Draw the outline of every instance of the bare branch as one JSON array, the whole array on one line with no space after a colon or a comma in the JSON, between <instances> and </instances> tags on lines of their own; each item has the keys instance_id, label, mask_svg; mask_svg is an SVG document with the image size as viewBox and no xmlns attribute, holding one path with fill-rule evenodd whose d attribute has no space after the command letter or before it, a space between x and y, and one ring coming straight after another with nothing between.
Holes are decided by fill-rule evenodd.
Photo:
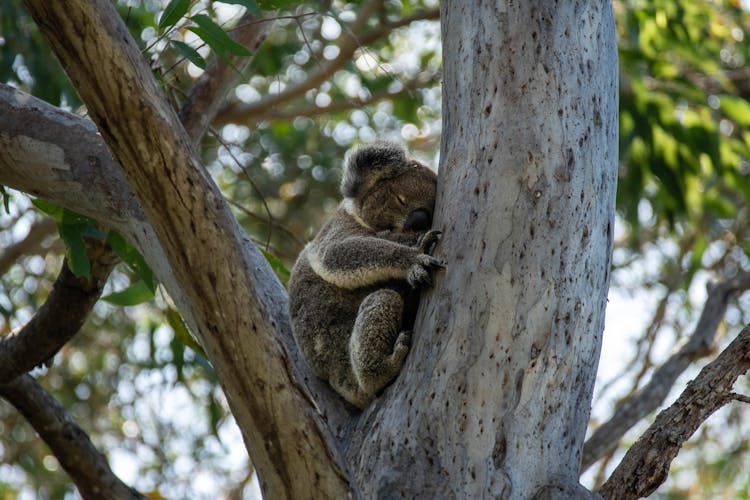
<instances>
[{"instance_id":1,"label":"bare branch","mask_svg":"<svg viewBox=\"0 0 750 500\"><path fill-rule=\"evenodd\" d=\"M12 404L25 418L50 448L61 465L74 481L83 499L145 499L142 495L122 482L111 470L105 457L98 451L84 431L76 424L66 410L29 375L23 375L8 383L0 384L0 395Z\"/></svg>"},{"instance_id":2,"label":"bare branch","mask_svg":"<svg viewBox=\"0 0 750 500\"><path fill-rule=\"evenodd\" d=\"M620 406L610 420L600 426L585 443L582 460L583 471L617 445L620 438L639 421L657 408L664 401L679 375L695 360L710 354L718 326L723 318L729 302L739 293L750 288L750 273L743 273L732 279L714 286L710 291L699 320L692 335L686 344L655 371L648 383Z\"/></svg>"},{"instance_id":3,"label":"bare branch","mask_svg":"<svg viewBox=\"0 0 750 500\"><path fill-rule=\"evenodd\" d=\"M26 237L14 244L6 248L0 255L0 276L6 273L10 266L18 260L22 256L37 252L41 247L42 243L48 238L56 234L56 224L54 220L46 216L32 225Z\"/></svg>"},{"instance_id":4,"label":"bare branch","mask_svg":"<svg viewBox=\"0 0 750 500\"><path fill-rule=\"evenodd\" d=\"M269 120L269 121L291 119L300 116L312 117L320 115L336 113L353 109L358 109L375 103L385 99L391 99L409 94L416 89L421 88L432 83L431 79L417 80L408 82L403 85L402 89L396 92L383 91L376 93L365 99L353 98L346 101L337 101L325 107L321 107L316 105L311 105L303 108L287 109L280 110L274 108L254 115L243 122L246 125L251 125L260 121Z\"/></svg>"},{"instance_id":5,"label":"bare branch","mask_svg":"<svg viewBox=\"0 0 750 500\"><path fill-rule=\"evenodd\" d=\"M734 341L713 361L703 368L697 377L691 381L675 403L659 414L654 422L628 451L622 461L610 477L598 491L605 499L633 499L647 496L663 483L667 476L671 462L676 456L684 443L712 413L736 398L731 391L736 379L750 369L750 325L743 329Z\"/></svg>"},{"instance_id":6,"label":"bare branch","mask_svg":"<svg viewBox=\"0 0 750 500\"><path fill-rule=\"evenodd\" d=\"M750 403L750 396L749 396L742 394L735 393L731 393L730 395L733 400L745 403Z\"/></svg>"},{"instance_id":7,"label":"bare branch","mask_svg":"<svg viewBox=\"0 0 750 500\"><path fill-rule=\"evenodd\" d=\"M409 24L418 20L439 19L439 10L419 10L410 15L396 21L382 24L366 33L362 33L367 23L382 0L370 0L363 5L355 22L347 29L339 46L339 54L326 64L321 66L316 70L310 72L305 80L290 86L280 93L268 95L256 102L247 104L241 103L234 104L219 112L215 124L254 122L259 120L256 117L275 109L280 105L302 95L307 91L320 85L327 80L339 69L350 62L357 49L373 42L385 36L395 29Z\"/></svg>"},{"instance_id":8,"label":"bare branch","mask_svg":"<svg viewBox=\"0 0 750 500\"><path fill-rule=\"evenodd\" d=\"M118 260L115 254L104 241L93 239L86 239L86 249L91 265L90 277L78 278L73 275L67 264L67 258L63 263L60 273L53 286L52 291L43 305L23 328L0 339L0 383L8 382L50 359L77 333L91 309L100 296L110 272Z\"/></svg>"}]
</instances>

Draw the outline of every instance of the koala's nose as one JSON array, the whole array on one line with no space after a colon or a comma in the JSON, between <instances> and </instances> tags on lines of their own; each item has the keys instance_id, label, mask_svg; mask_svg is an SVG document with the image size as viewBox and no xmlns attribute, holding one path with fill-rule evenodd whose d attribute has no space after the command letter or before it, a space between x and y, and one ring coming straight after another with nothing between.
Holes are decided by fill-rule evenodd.
<instances>
[{"instance_id":1,"label":"koala's nose","mask_svg":"<svg viewBox=\"0 0 750 500\"><path fill-rule=\"evenodd\" d=\"M428 230L432 222L430 213L424 209L416 209L409 213L409 214L403 228L406 231L414 231L416 232Z\"/></svg>"}]
</instances>

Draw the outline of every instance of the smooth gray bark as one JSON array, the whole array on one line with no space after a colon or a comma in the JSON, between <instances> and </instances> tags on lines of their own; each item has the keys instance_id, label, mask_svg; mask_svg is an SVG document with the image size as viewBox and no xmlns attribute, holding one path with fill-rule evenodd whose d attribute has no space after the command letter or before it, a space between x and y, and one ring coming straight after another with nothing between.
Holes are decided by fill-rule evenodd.
<instances>
[{"instance_id":1,"label":"smooth gray bark","mask_svg":"<svg viewBox=\"0 0 750 500\"><path fill-rule=\"evenodd\" d=\"M412 353L385 406L368 414L361 427L373 429L357 451L356 472L365 496L417 496L439 498L486 498L581 497L589 494L578 486L579 465L599 354L608 286L617 170L617 60L613 14L610 2L466 2L454 0L441 2L444 61L443 130L436 227L445 233L436 254L448 264L445 274L437 278L436 291L422 304Z\"/></svg>"}]
</instances>

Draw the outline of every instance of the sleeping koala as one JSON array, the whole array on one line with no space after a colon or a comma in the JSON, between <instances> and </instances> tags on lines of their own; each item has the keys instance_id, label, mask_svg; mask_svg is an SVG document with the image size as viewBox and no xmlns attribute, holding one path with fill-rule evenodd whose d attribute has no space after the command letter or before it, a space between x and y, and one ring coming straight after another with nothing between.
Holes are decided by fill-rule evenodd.
<instances>
[{"instance_id":1,"label":"sleeping koala","mask_svg":"<svg viewBox=\"0 0 750 500\"><path fill-rule=\"evenodd\" d=\"M410 337L419 298L418 288L432 285L431 273L443 265L429 254L440 233L430 229L434 208L437 176L428 167L406 156L404 149L394 144L383 142L357 149L348 157L341 185L344 199L334 214L299 255L289 280L289 305L293 334L302 353L317 375L325 380L350 403L363 409L399 373L409 349Z\"/></svg>"}]
</instances>

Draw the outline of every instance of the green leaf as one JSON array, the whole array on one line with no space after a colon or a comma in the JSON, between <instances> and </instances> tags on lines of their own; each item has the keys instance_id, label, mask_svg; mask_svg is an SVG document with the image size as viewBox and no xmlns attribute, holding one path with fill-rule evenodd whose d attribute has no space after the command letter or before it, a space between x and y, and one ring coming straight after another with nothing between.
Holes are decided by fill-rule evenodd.
<instances>
[{"instance_id":1,"label":"green leaf","mask_svg":"<svg viewBox=\"0 0 750 500\"><path fill-rule=\"evenodd\" d=\"M265 10L276 10L288 7L300 3L300 2L293 0L258 0L259 5Z\"/></svg>"},{"instance_id":2,"label":"green leaf","mask_svg":"<svg viewBox=\"0 0 750 500\"><path fill-rule=\"evenodd\" d=\"M261 251L277 276L284 284L288 281L290 274L289 270L287 269L279 258L272 254L261 249Z\"/></svg>"},{"instance_id":3,"label":"green leaf","mask_svg":"<svg viewBox=\"0 0 750 500\"><path fill-rule=\"evenodd\" d=\"M86 248L83 236L102 239L107 235L97 227L96 221L90 218L41 199L32 199L33 205L43 212L49 215L56 221L60 236L66 246L66 255L71 272L77 277L88 277L90 273L90 264L86 252Z\"/></svg>"},{"instance_id":4,"label":"green leaf","mask_svg":"<svg viewBox=\"0 0 750 500\"><path fill-rule=\"evenodd\" d=\"M58 224L62 223L62 219L64 210L62 207L38 198L31 200L33 205L43 212L51 216Z\"/></svg>"},{"instance_id":5,"label":"green leaf","mask_svg":"<svg viewBox=\"0 0 750 500\"><path fill-rule=\"evenodd\" d=\"M240 5L246 7L248 12L256 16L262 16L263 9L253 0L217 0L221 3L236 5Z\"/></svg>"},{"instance_id":6,"label":"green leaf","mask_svg":"<svg viewBox=\"0 0 750 500\"><path fill-rule=\"evenodd\" d=\"M153 294L156 290L157 282L152 271L141 254L120 235L114 231L110 231L107 236L107 242L124 263L126 263L139 277Z\"/></svg>"},{"instance_id":7,"label":"green leaf","mask_svg":"<svg viewBox=\"0 0 750 500\"><path fill-rule=\"evenodd\" d=\"M68 267L76 277L86 277L90 276L90 263L86 251L86 247L83 238L87 226L83 224L58 224L58 228L60 235L66 246L66 254Z\"/></svg>"},{"instance_id":8,"label":"green leaf","mask_svg":"<svg viewBox=\"0 0 750 500\"><path fill-rule=\"evenodd\" d=\"M178 21L186 14L190 6L190 0L171 0L165 9L159 23L159 28L162 29L173 26Z\"/></svg>"},{"instance_id":9,"label":"green leaf","mask_svg":"<svg viewBox=\"0 0 750 500\"><path fill-rule=\"evenodd\" d=\"M207 64L204 58L194 49L188 45L182 42L174 40L170 40L172 44L175 48L181 55L201 69L206 69Z\"/></svg>"},{"instance_id":10,"label":"green leaf","mask_svg":"<svg viewBox=\"0 0 750 500\"><path fill-rule=\"evenodd\" d=\"M122 291L111 293L101 299L115 305L124 306L131 306L140 304L150 300L154 297L154 293L143 280L139 280Z\"/></svg>"},{"instance_id":11,"label":"green leaf","mask_svg":"<svg viewBox=\"0 0 750 500\"><path fill-rule=\"evenodd\" d=\"M188 29L196 34L214 50L220 57L225 58L230 54L241 56L250 56L253 54L247 49L230 38L228 34L218 25L206 15L196 15L191 17L191 20L199 26L190 26Z\"/></svg>"},{"instance_id":12,"label":"green leaf","mask_svg":"<svg viewBox=\"0 0 750 500\"><path fill-rule=\"evenodd\" d=\"M180 340L182 344L186 345L198 353L205 357L206 355L203 349L192 336L185 325L184 321L178 311L172 307L166 310L166 315L168 323L174 332L176 338Z\"/></svg>"},{"instance_id":13,"label":"green leaf","mask_svg":"<svg viewBox=\"0 0 750 500\"><path fill-rule=\"evenodd\" d=\"M184 380L183 375L183 370L185 363L185 345L174 335L170 342L170 348L172 355L172 363L175 367L177 372L177 380L181 382Z\"/></svg>"}]
</instances>

